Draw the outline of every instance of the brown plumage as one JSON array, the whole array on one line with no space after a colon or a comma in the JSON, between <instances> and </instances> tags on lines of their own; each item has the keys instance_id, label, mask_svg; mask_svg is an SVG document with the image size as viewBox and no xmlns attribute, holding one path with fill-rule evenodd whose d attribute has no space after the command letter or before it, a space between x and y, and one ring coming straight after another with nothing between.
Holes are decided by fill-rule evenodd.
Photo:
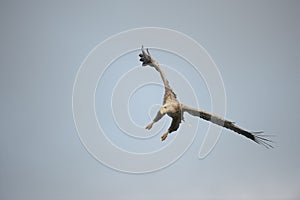
<instances>
[{"instance_id":1,"label":"brown plumage","mask_svg":"<svg viewBox=\"0 0 300 200\"><path fill-rule=\"evenodd\" d=\"M243 129L237 126L232 122L215 115L199 109L192 108L178 102L176 95L171 88L167 79L165 75L161 69L157 61L154 60L151 56L148 49L145 51L142 46L142 52L139 56L143 66L150 66L155 68L159 72L164 84L165 90L163 101L163 105L157 113L153 121L146 126L146 129L151 129L154 123L158 121L166 114L172 118L172 122L166 133L161 136L162 141L166 139L168 135L178 129L183 119L183 114L186 112L191 115L196 116L213 123L231 130L248 138L255 142L264 146L268 148L272 147L271 142L272 142L259 132L250 132Z\"/></svg>"}]
</instances>

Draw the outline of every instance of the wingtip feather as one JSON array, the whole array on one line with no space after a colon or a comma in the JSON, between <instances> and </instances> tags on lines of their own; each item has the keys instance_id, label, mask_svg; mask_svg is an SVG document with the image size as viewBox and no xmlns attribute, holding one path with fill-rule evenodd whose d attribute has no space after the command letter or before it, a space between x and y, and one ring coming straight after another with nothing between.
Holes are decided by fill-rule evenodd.
<instances>
[{"instance_id":1,"label":"wingtip feather","mask_svg":"<svg viewBox=\"0 0 300 200\"><path fill-rule=\"evenodd\" d=\"M264 132L260 131L258 132L252 132L252 133L254 136L254 141L259 144L260 144L269 149L270 148L274 148L272 144L273 143L274 143L273 141L265 137L267 137L272 136L270 135L265 135L261 134Z\"/></svg>"}]
</instances>

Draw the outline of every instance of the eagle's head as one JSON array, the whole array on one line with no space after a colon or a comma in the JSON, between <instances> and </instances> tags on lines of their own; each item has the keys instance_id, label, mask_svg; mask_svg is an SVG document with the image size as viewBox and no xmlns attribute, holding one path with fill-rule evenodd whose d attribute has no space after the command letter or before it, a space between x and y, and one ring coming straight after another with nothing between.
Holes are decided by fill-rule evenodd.
<instances>
[{"instance_id":1,"label":"eagle's head","mask_svg":"<svg viewBox=\"0 0 300 200\"><path fill-rule=\"evenodd\" d=\"M160 109L160 113L163 114L174 114L180 112L180 106L178 102L167 102L169 103L165 103Z\"/></svg>"}]
</instances>

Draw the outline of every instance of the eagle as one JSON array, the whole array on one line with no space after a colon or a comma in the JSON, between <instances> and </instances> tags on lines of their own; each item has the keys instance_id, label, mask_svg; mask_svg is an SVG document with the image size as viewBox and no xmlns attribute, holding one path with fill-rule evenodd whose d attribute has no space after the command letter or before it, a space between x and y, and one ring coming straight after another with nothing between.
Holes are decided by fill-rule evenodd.
<instances>
[{"instance_id":1,"label":"eagle","mask_svg":"<svg viewBox=\"0 0 300 200\"><path fill-rule=\"evenodd\" d=\"M148 49L144 50L143 45L140 51L143 51L139 55L142 66L148 66L152 67L159 72L163 82L165 90L163 100L163 105L157 113L155 117L145 128L150 130L154 124L160 120L166 114L173 119L172 120L171 124L167 131L160 137L163 142L168 136L171 132L177 131L182 121L184 121L184 113L187 113L193 116L199 117L210 122L220 126L231 130L241 135L242 135L258 144L260 144L268 148L274 147L271 145L272 141L265 137L268 135L263 135L261 131L257 132L253 132L247 131L235 125L235 123L222 118L218 116L200 109L190 107L181 103L177 100L177 96L171 88L167 79L158 62L152 58Z\"/></svg>"}]
</instances>

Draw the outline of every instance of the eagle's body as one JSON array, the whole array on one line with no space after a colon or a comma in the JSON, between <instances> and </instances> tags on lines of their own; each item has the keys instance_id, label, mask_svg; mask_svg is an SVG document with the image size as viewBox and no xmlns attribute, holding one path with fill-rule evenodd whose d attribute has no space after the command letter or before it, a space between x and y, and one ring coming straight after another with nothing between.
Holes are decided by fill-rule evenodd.
<instances>
[{"instance_id":1,"label":"eagle's body","mask_svg":"<svg viewBox=\"0 0 300 200\"><path fill-rule=\"evenodd\" d=\"M146 129L151 129L154 123L158 121L166 114L172 118L172 122L166 133L162 135L161 139L164 140L167 138L168 134L175 131L179 128L180 124L184 118L183 117L184 111L194 116L197 116L218 125L234 131L258 143L263 145L268 148L273 146L268 143L271 141L263 137L263 135L258 135L262 132L249 132L242 129L237 126L232 122L207 112L199 109L191 108L181 103L177 100L177 96L171 88L167 79L165 75L161 69L157 61L153 60L147 48L147 53L144 50L142 46L142 54L139 54L143 67L148 65L155 68L159 72L164 84L165 90L163 101L163 105L157 113L153 121L146 126Z\"/></svg>"}]
</instances>

